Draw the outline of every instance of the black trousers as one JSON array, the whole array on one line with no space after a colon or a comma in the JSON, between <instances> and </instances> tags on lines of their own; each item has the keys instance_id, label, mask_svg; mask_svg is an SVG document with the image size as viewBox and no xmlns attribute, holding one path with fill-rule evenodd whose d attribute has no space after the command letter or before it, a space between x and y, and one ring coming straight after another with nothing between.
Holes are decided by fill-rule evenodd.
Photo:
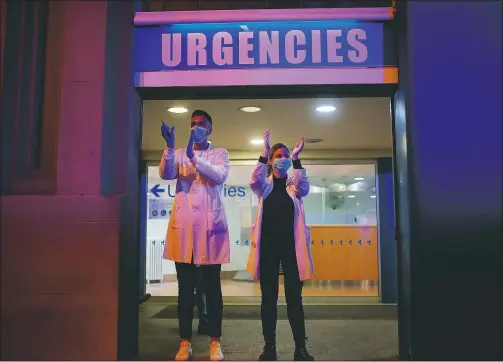
<instances>
[{"instance_id":1,"label":"black trousers","mask_svg":"<svg viewBox=\"0 0 503 362\"><path fill-rule=\"evenodd\" d=\"M199 323L208 323L206 296L204 290L203 276L202 275L201 266L197 268L197 275L195 289L195 299L198 312Z\"/></svg>"},{"instance_id":2,"label":"black trousers","mask_svg":"<svg viewBox=\"0 0 503 362\"><path fill-rule=\"evenodd\" d=\"M179 331L181 339L191 339L192 335L192 328L193 314L194 310L193 305L194 290L199 275L201 276L204 293L206 297L206 304L208 316L208 330L211 337L221 338L223 305L220 278L221 265L206 265L197 267L193 264L183 263L175 263L176 267L178 283L178 311Z\"/></svg>"},{"instance_id":3,"label":"black trousers","mask_svg":"<svg viewBox=\"0 0 503 362\"><path fill-rule=\"evenodd\" d=\"M300 281L296 257L294 241L290 239L284 240L280 238L270 239L266 237L261 239L260 258L260 284L262 296L261 309L261 314L263 333L264 339L266 343L274 343L276 335L277 313L277 305L279 286L279 268L281 263L284 279L285 297L287 305L287 312L293 335L294 340L297 347L304 347L306 339L304 311L302 301L302 287L303 283Z\"/></svg>"}]
</instances>

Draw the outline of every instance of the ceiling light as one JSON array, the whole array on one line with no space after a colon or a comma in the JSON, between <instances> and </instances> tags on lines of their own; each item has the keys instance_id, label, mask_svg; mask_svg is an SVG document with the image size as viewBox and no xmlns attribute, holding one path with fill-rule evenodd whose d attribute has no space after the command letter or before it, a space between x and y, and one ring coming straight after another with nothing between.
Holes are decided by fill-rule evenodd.
<instances>
[{"instance_id":1,"label":"ceiling light","mask_svg":"<svg viewBox=\"0 0 503 362\"><path fill-rule=\"evenodd\" d=\"M336 110L336 107L331 105L322 105L324 106L320 106L316 107L316 111L318 112L325 113L332 112Z\"/></svg>"},{"instance_id":2,"label":"ceiling light","mask_svg":"<svg viewBox=\"0 0 503 362\"><path fill-rule=\"evenodd\" d=\"M241 107L239 110L243 112L249 113L253 113L258 112L262 110L263 109L257 106L244 106L246 107Z\"/></svg>"},{"instance_id":3,"label":"ceiling light","mask_svg":"<svg viewBox=\"0 0 503 362\"><path fill-rule=\"evenodd\" d=\"M370 198L376 198L376 195L371 195Z\"/></svg>"},{"instance_id":4,"label":"ceiling light","mask_svg":"<svg viewBox=\"0 0 503 362\"><path fill-rule=\"evenodd\" d=\"M346 197L351 198L355 198L355 195L349 195Z\"/></svg>"},{"instance_id":5,"label":"ceiling light","mask_svg":"<svg viewBox=\"0 0 503 362\"><path fill-rule=\"evenodd\" d=\"M180 114L188 112L188 109L183 107L170 107L172 108L168 108L167 111L173 113Z\"/></svg>"},{"instance_id":6,"label":"ceiling light","mask_svg":"<svg viewBox=\"0 0 503 362\"><path fill-rule=\"evenodd\" d=\"M354 177L354 180L357 181L363 181L364 179L364 177Z\"/></svg>"},{"instance_id":7,"label":"ceiling light","mask_svg":"<svg viewBox=\"0 0 503 362\"><path fill-rule=\"evenodd\" d=\"M252 144L256 145L260 145L264 144L264 140L262 139L253 139L249 142Z\"/></svg>"},{"instance_id":8,"label":"ceiling light","mask_svg":"<svg viewBox=\"0 0 503 362\"><path fill-rule=\"evenodd\" d=\"M305 138L305 143L319 143L323 142L323 140L318 138L307 138L306 140Z\"/></svg>"}]
</instances>

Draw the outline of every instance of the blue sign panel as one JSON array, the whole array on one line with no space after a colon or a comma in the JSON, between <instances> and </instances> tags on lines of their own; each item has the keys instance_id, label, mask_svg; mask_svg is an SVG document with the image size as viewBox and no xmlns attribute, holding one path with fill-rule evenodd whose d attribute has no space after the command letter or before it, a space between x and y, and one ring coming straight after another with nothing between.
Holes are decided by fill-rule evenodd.
<instances>
[{"instance_id":1,"label":"blue sign panel","mask_svg":"<svg viewBox=\"0 0 503 362\"><path fill-rule=\"evenodd\" d=\"M309 21L305 22L268 22L238 23L179 24L156 27L135 28L135 72L147 72L168 70L211 69L288 68L325 67L351 68L358 67L380 67L384 65L383 23L349 21Z\"/></svg>"}]
</instances>

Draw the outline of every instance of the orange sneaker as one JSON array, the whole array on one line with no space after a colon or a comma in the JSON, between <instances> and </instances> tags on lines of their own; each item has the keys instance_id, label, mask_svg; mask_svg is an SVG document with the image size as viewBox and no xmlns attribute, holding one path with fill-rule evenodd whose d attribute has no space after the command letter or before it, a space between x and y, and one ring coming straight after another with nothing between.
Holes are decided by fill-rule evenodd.
<instances>
[{"instance_id":1,"label":"orange sneaker","mask_svg":"<svg viewBox=\"0 0 503 362\"><path fill-rule=\"evenodd\" d=\"M192 350L190 341L184 340L183 339L180 343L180 347L178 352L175 357L176 362L177 361L187 361L191 360L192 354Z\"/></svg>"},{"instance_id":2,"label":"orange sneaker","mask_svg":"<svg viewBox=\"0 0 503 362\"><path fill-rule=\"evenodd\" d=\"M216 340L212 340L210 343L210 361L223 361L224 359L224 355L222 351L220 341Z\"/></svg>"}]
</instances>

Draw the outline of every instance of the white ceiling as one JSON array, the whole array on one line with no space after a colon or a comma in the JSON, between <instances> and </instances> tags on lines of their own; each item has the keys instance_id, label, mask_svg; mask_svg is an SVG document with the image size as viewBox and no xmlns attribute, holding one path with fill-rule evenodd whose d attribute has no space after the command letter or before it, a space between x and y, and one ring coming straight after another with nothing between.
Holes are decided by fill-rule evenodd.
<instances>
[{"instance_id":1,"label":"white ceiling","mask_svg":"<svg viewBox=\"0 0 503 362\"><path fill-rule=\"evenodd\" d=\"M307 144L305 150L350 150L391 149L392 145L389 98L336 98L332 99L251 99L155 101L144 101L143 116L143 151L161 151L166 145L160 134L161 121L171 126L176 126L176 147L184 147L188 139L188 130L190 126L190 113L197 108L207 111L213 119L213 132L210 139L215 146L225 148L231 151L261 151L261 146L250 144L250 140L262 138L263 130L267 128L271 130L271 143L282 142L292 147L300 136L323 139L323 143ZM315 111L316 106L329 104L337 106L336 112L321 114ZM244 113L238 108L249 105L260 106L262 111L255 113ZM190 112L182 114L175 114L167 112L168 107L186 107Z\"/></svg>"}]
</instances>

